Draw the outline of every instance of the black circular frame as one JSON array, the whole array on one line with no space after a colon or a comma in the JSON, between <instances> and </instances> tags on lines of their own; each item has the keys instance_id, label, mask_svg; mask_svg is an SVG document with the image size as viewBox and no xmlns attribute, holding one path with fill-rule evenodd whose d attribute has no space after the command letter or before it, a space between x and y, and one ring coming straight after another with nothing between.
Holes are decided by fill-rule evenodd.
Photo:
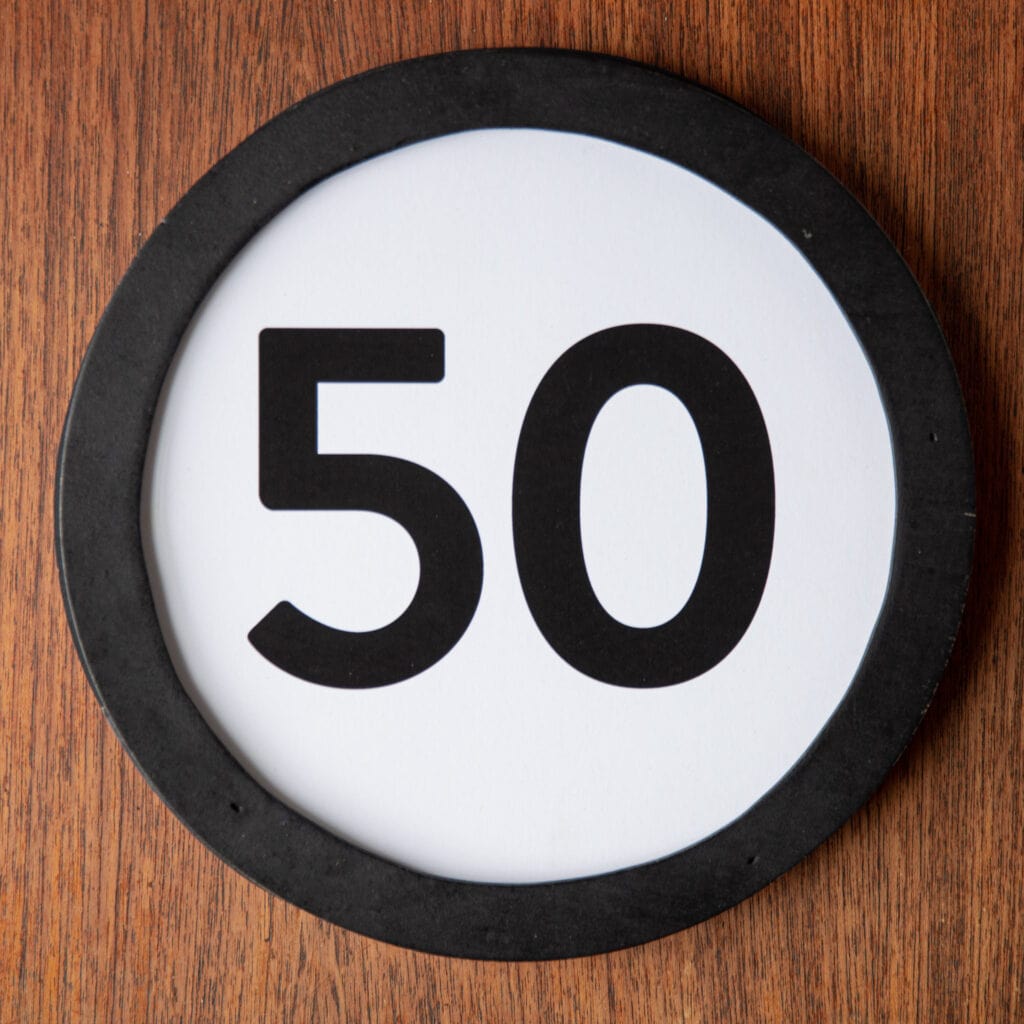
<instances>
[{"instance_id":1,"label":"black circular frame","mask_svg":"<svg viewBox=\"0 0 1024 1024\"><path fill-rule=\"evenodd\" d=\"M927 302L895 249L857 201L804 151L738 105L669 74L595 54L537 50L497 50L446 54L392 65L337 84L280 114L224 158L194 186L153 233L117 289L88 349L71 402L59 458L56 498L57 550L67 611L83 664L106 715L146 778L190 829L220 857L279 896L341 926L392 943L435 953L493 959L543 959L593 954L641 943L694 924L739 902L791 867L833 832L868 798L901 753L926 710L950 652L965 598L973 541L973 465L965 411L950 355ZM357 849L276 800L246 773L209 727L175 675L157 617L143 553L139 502L150 431L166 372L197 307L229 262L263 225L305 190L339 170L411 143L465 130L516 127L588 134L661 157L703 176L767 219L805 255L845 312L874 371L891 432L897 493L894 553L887 595L870 644L848 693L818 737L788 774L739 819L705 840L665 859L591 878L527 885L465 883L419 873Z\"/></svg>"}]
</instances>

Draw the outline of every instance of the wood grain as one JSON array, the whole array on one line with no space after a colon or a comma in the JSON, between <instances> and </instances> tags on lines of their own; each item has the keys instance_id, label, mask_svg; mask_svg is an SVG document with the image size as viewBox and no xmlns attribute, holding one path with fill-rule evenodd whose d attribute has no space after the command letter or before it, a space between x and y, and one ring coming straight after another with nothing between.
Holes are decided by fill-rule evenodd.
<instances>
[{"instance_id":1,"label":"wood grain","mask_svg":"<svg viewBox=\"0 0 1024 1024\"><path fill-rule=\"evenodd\" d=\"M0 11L0 219L2 474L0 517L0 1021L600 1021L675 1022L841 1021L1024 1021L1024 572L1024 402L1022 272L1024 265L1024 17L1014 3L902 3L784 0L772 3L611 0L309 3L8 0ZM972 422L978 465L977 568L961 638L932 711L909 750L874 800L817 852L757 896L701 926L642 948L585 960L517 965L448 960L390 948L323 923L246 883L199 845L150 791L106 724L77 661L63 615L52 545L52 479L61 424L78 363L104 304L142 241L192 181L267 118L318 87L386 61L447 49L500 45L548 45L594 49L648 61L724 92L799 141L860 198L902 250L942 321L960 372Z\"/></svg>"}]
</instances>

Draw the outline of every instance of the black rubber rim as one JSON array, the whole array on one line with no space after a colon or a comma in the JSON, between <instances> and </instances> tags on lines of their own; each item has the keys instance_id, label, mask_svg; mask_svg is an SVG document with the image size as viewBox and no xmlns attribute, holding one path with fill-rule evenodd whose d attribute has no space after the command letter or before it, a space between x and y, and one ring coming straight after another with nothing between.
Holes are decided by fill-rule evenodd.
<instances>
[{"instance_id":1,"label":"black rubber rim","mask_svg":"<svg viewBox=\"0 0 1024 1024\"><path fill-rule=\"evenodd\" d=\"M695 85L640 65L594 54L537 50L496 50L446 54L392 65L337 84L280 114L223 159L192 188L149 239L119 286L94 334L71 400L58 465L56 500L57 551L68 617L87 675L114 729L147 779L185 824L219 856L268 890L332 922L377 939L432 953L492 959L544 959L595 954L651 940L704 920L751 895L804 857L864 803L902 752L928 705L949 656L965 599L974 532L973 464L965 410L949 352L929 306L898 253L858 202L805 152L746 110ZM737 821L695 846L656 862L581 880L519 886L458 882L411 871L345 843L275 799L248 776L208 726L176 677L157 619L141 544L140 498L150 430L167 369L198 304L240 248L285 205L330 174L407 144L460 131L500 127L541 128L596 136L665 158L702 175L765 217L805 255L844 310L875 372L890 427L896 471L897 511L893 564L884 607L858 674L832 718L788 775Z\"/></svg>"}]
</instances>

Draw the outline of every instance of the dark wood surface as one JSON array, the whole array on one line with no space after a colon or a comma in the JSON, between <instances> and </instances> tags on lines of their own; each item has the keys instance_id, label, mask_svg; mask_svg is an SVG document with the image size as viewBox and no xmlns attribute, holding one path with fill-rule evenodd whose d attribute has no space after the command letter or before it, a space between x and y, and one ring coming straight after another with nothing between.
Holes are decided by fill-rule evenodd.
<instances>
[{"instance_id":1,"label":"dark wood surface","mask_svg":"<svg viewBox=\"0 0 1024 1024\"><path fill-rule=\"evenodd\" d=\"M768 1021L1018 1022L1024 1020L1024 572L1024 367L1024 17L1016 4L810 0L758 3L619 0L279 3L238 0L68 2L7 0L0 11L0 405L3 433L0 544L0 1023L53 1021L525 1021L749 1022ZM870 804L803 863L747 902L685 933L623 953L567 962L515 965L450 960L393 949L323 923L250 885L202 847L149 790L104 719L76 658L62 610L52 544L52 481L60 427L78 363L109 294L143 240L192 181L268 117L317 88L383 62L446 49L498 45L550 45L592 49L648 61L724 92L800 142L864 202L901 249L939 315L957 363L971 416L978 467L978 539L975 577L961 637L932 710L905 756Z\"/></svg>"}]
</instances>

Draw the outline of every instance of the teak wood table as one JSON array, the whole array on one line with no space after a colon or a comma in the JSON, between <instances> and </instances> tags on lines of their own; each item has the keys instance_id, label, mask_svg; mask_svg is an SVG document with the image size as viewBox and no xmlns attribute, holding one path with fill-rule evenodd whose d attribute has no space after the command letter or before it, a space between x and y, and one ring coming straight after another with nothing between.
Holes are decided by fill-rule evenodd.
<instances>
[{"instance_id":1,"label":"teak wood table","mask_svg":"<svg viewBox=\"0 0 1024 1024\"><path fill-rule=\"evenodd\" d=\"M1024 572L1024 341L1024 17L1013 4L665 3L289 3L13 2L0 11L0 159L0 407L2 414L0 542L0 1024L45 1021L688 1021L1018 1021L1024 1018ZM973 579L961 634L933 706L905 755L872 800L808 859L742 904L684 932L625 952L573 960L517 964L452 959L409 952L333 927L260 890L209 853L155 796L118 743L85 679L64 617L53 545L53 479L61 427L77 368L103 307L143 241L193 181L255 128L297 100L339 79L387 62L446 50L499 46L563 46L634 58L685 76L746 106L808 150L863 203L901 250L943 325L961 380L975 443L978 525Z\"/></svg>"}]
</instances>

